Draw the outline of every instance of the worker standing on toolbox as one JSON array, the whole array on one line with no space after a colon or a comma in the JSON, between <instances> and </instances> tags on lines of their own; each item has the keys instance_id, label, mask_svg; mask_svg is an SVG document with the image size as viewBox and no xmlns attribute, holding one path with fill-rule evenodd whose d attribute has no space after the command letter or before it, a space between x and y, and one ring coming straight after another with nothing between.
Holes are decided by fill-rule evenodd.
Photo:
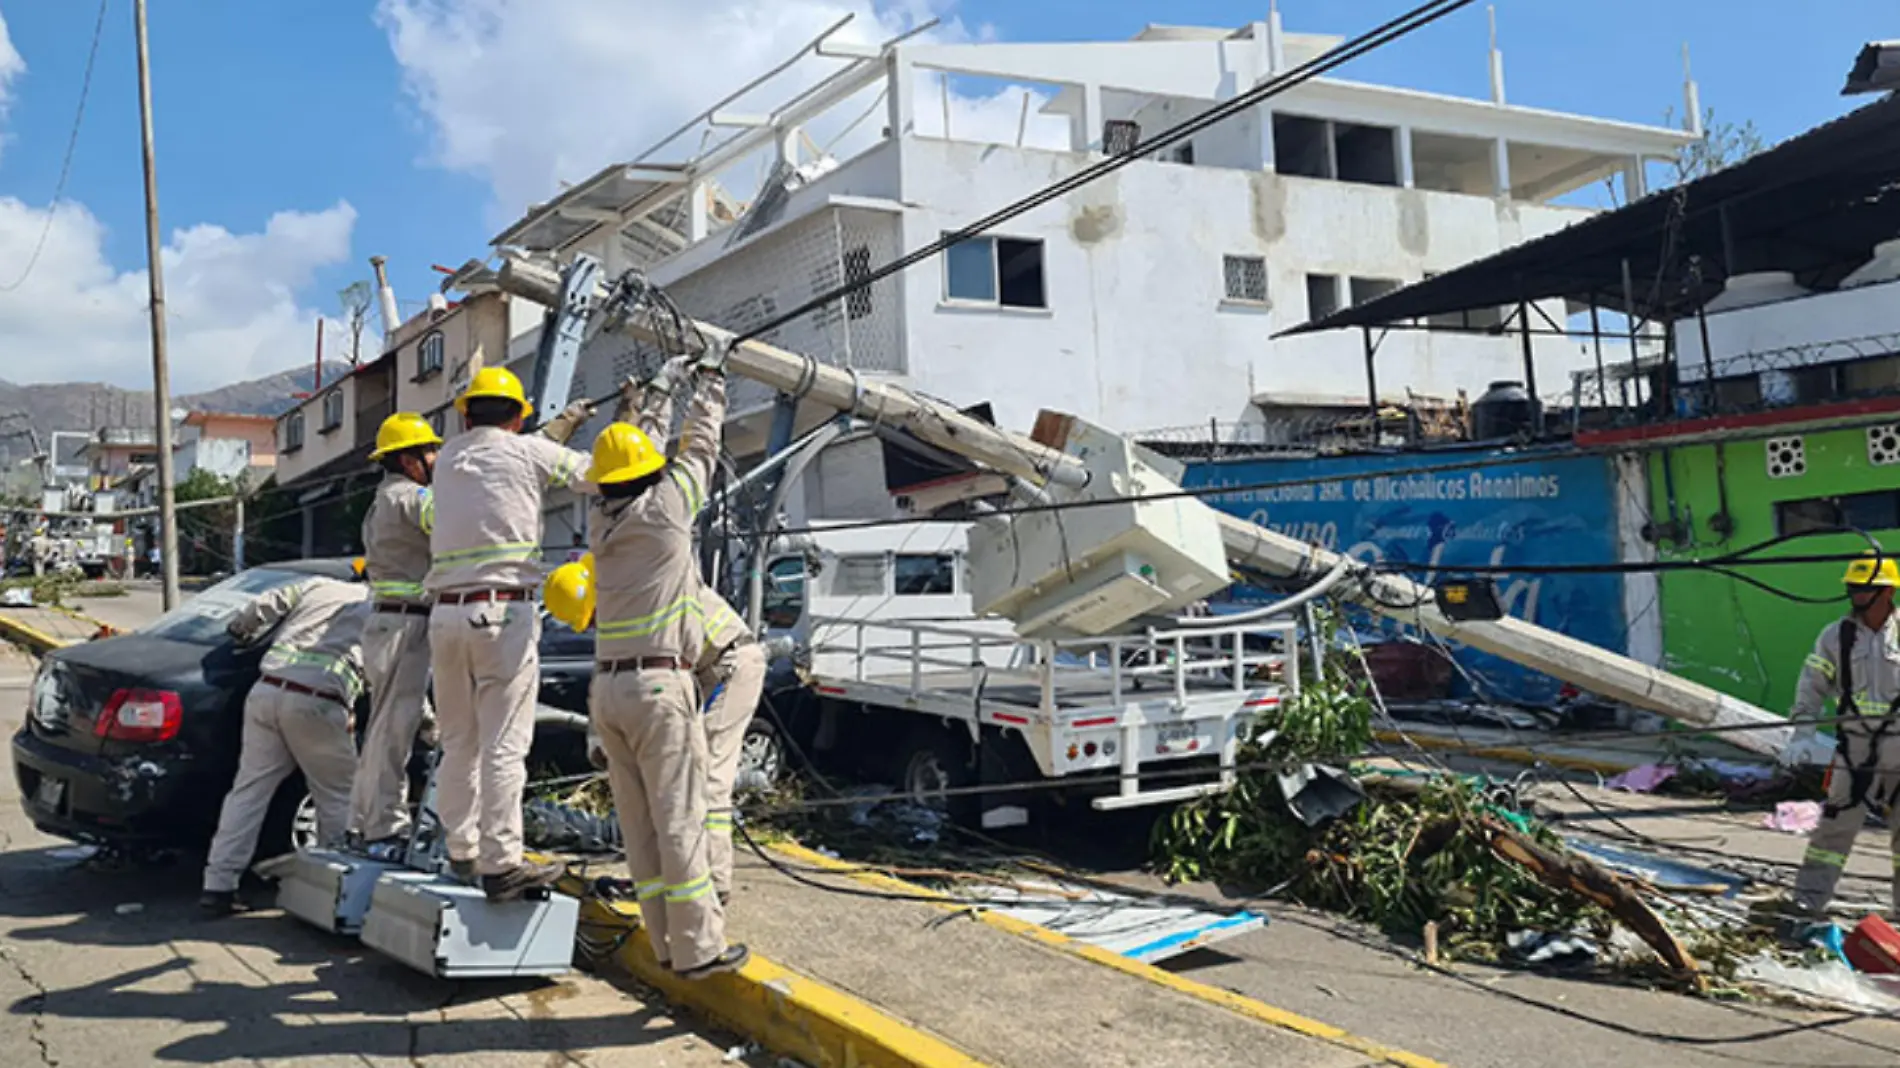
<instances>
[{"instance_id":1,"label":"worker standing on toolbox","mask_svg":"<svg viewBox=\"0 0 1900 1068\"><path fill-rule=\"evenodd\" d=\"M767 667L764 651L737 612L709 584L700 584L698 604L706 639L694 662L710 762L707 779L707 813L705 818L713 883L722 906L730 902L733 861L733 795L744 736L757 709ZM682 359L669 362L647 387L635 423L654 442L666 441L672 429L675 383L690 372Z\"/></svg>"},{"instance_id":2,"label":"worker standing on toolbox","mask_svg":"<svg viewBox=\"0 0 1900 1068\"><path fill-rule=\"evenodd\" d=\"M441 448L433 488L435 518L430 541L432 565L423 585L434 600L429 635L441 752L437 773L437 798L453 873L467 881L477 876L490 900L509 900L531 889L551 886L562 873L560 865L525 862L522 853L522 801L538 683L540 621L533 594L539 584L544 502L549 491L564 486L584 491L588 457L563 445L593 411L584 401L571 405L534 436L519 433L533 412L517 377L503 368L482 368L456 402L469 428Z\"/></svg>"},{"instance_id":3,"label":"worker standing on toolbox","mask_svg":"<svg viewBox=\"0 0 1900 1068\"><path fill-rule=\"evenodd\" d=\"M1900 794L1900 621L1895 618L1894 593L1900 586L1900 565L1883 554L1871 553L1850 563L1843 578L1852 606L1850 614L1823 630L1804 665L1790 717L1798 723L1783 760L1819 763L1829 752L1827 798L1820 823L1810 837L1791 901L1784 908L1783 935L1798 936L1800 927L1822 920L1855 840L1870 810L1880 813L1894 827L1894 913L1900 916L1900 823L1891 822L1896 794ZM1836 744L1817 734L1814 721L1821 718L1828 698L1836 699Z\"/></svg>"},{"instance_id":4,"label":"worker standing on toolbox","mask_svg":"<svg viewBox=\"0 0 1900 1068\"><path fill-rule=\"evenodd\" d=\"M655 955L684 978L694 979L738 969L750 956L745 946L725 944L723 907L713 888L707 827L707 783L711 766L694 667L707 639L699 598L701 583L693 552L695 522L718 457L726 405L723 366L726 350L709 348L692 367L693 393L676 457L671 462L638 426L617 420L595 440L590 478L601 491L588 525L597 611L597 664L589 705L608 761L610 785L623 832L634 889Z\"/></svg>"},{"instance_id":5,"label":"worker standing on toolbox","mask_svg":"<svg viewBox=\"0 0 1900 1068\"><path fill-rule=\"evenodd\" d=\"M441 439L422 415L398 411L380 426L371 460L380 463L386 472L363 522L362 535L374 612L365 627L363 646L371 709L351 796L351 831L361 840L367 856L396 860L406 846L410 821L405 797L408 761L423 717L429 678L429 604L422 585L431 563L430 542L434 508L430 487Z\"/></svg>"},{"instance_id":6,"label":"worker standing on toolbox","mask_svg":"<svg viewBox=\"0 0 1900 1068\"><path fill-rule=\"evenodd\" d=\"M363 583L315 577L270 591L247 605L227 624L227 632L246 646L271 635L274 641L261 662L259 679L246 696L238 771L225 799L204 871L201 909L221 916L239 908L236 893L244 867L255 851L258 837L274 793L292 771L301 769L316 808L319 843L327 846L340 840L347 827L351 784L356 762L352 710L364 686L361 642L369 607Z\"/></svg>"}]
</instances>

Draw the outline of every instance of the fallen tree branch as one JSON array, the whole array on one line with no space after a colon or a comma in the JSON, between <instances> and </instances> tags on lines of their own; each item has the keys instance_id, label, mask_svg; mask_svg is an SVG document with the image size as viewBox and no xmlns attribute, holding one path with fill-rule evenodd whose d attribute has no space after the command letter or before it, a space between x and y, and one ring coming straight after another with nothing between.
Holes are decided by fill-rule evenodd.
<instances>
[{"instance_id":1,"label":"fallen tree branch","mask_svg":"<svg viewBox=\"0 0 1900 1068\"><path fill-rule=\"evenodd\" d=\"M1649 906L1643 902L1623 879L1584 857L1556 853L1521 834L1489 819L1484 822L1488 845L1494 854L1523 868L1550 887L1579 896L1604 908L1657 952L1667 966L1701 986L1706 980L1698 963Z\"/></svg>"}]
</instances>

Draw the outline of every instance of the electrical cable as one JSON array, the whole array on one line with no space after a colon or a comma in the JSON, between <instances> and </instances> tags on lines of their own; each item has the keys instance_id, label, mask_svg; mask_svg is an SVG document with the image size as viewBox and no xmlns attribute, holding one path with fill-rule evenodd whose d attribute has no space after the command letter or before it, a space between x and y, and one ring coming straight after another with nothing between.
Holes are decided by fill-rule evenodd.
<instances>
[{"instance_id":1,"label":"electrical cable","mask_svg":"<svg viewBox=\"0 0 1900 1068\"><path fill-rule=\"evenodd\" d=\"M1473 0L1429 0L1404 14L1339 45L1289 71L1277 75L1135 145L1124 154L1112 155L943 237L766 320L734 338L733 345L756 339L991 229L1106 176L1142 158L1234 116L1468 6Z\"/></svg>"},{"instance_id":2,"label":"electrical cable","mask_svg":"<svg viewBox=\"0 0 1900 1068\"><path fill-rule=\"evenodd\" d=\"M54 219L68 182L85 113L96 60L110 0L101 0L82 77L82 83L72 125L53 196L49 202L43 224L32 251L19 276L10 283L0 286L0 292L12 292L18 289L28 280L41 258L49 238Z\"/></svg>"}]
</instances>

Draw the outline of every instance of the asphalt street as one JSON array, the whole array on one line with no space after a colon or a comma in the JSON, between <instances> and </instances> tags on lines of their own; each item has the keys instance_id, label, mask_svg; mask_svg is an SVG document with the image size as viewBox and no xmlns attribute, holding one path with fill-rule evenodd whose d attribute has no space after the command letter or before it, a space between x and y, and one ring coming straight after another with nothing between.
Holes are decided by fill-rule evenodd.
<instances>
[{"instance_id":1,"label":"asphalt street","mask_svg":"<svg viewBox=\"0 0 1900 1068\"><path fill-rule=\"evenodd\" d=\"M672 1017L664 1003L579 972L557 981L436 981L270 909L219 921L203 920L196 911L197 858L156 870L101 870L85 861L82 850L35 832L21 811L13 775L0 777L0 1046L7 1066L198 1064L473 1066L531 1068L567 1064L701 1067L719 1065L738 1039ZM25 708L33 661L0 642L0 718L10 736Z\"/></svg>"}]
</instances>

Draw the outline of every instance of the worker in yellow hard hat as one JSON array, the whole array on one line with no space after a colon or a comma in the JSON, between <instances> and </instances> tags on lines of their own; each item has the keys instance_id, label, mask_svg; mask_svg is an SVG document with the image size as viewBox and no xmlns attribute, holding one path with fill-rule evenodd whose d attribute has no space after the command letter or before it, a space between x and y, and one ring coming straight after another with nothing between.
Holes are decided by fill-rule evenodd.
<instances>
[{"instance_id":1,"label":"worker in yellow hard hat","mask_svg":"<svg viewBox=\"0 0 1900 1068\"><path fill-rule=\"evenodd\" d=\"M590 477L601 492L588 517L596 603L596 671L590 711L608 767L609 780L647 935L659 959L684 978L697 979L743 967L749 951L725 939L725 912L713 878L707 799L710 761L695 670L707 644L700 592L702 584L693 549L695 527L718 456L726 404L722 348L702 356L692 367L693 393L676 455L671 461L644 430L617 420L595 439Z\"/></svg>"},{"instance_id":2,"label":"worker in yellow hard hat","mask_svg":"<svg viewBox=\"0 0 1900 1068\"><path fill-rule=\"evenodd\" d=\"M430 541L434 509L431 485L442 440L426 417L412 412L396 412L382 422L370 458L386 472L362 524L362 538L374 609L364 631L363 650L371 707L350 798L350 842L374 856L395 860L404 851L410 823L406 800L408 760L426 715L429 665L428 619L430 608L422 586L431 564Z\"/></svg>"},{"instance_id":3,"label":"worker in yellow hard hat","mask_svg":"<svg viewBox=\"0 0 1900 1068\"><path fill-rule=\"evenodd\" d=\"M453 873L482 887L491 900L507 900L557 881L562 866L525 860L522 853L522 802L538 687L540 616L533 603L542 575L543 513L548 496L562 487L586 491L589 457L564 445L594 411L585 401L573 403L534 434L521 434L534 409L516 376L502 367L480 368L455 403L468 429L444 445L435 468L429 570L422 586L434 605L429 620L429 644L441 755L437 770L438 805Z\"/></svg>"},{"instance_id":4,"label":"worker in yellow hard hat","mask_svg":"<svg viewBox=\"0 0 1900 1068\"><path fill-rule=\"evenodd\" d=\"M1900 564L1883 552L1871 552L1850 562L1843 577L1851 607L1848 615L1824 628L1804 664L1791 713L1797 728L1783 755L1783 763L1825 763L1828 769L1827 799L1819 825L1810 836L1792 898L1784 904L1784 934L1822 918L1869 810L1881 814L1892 828L1895 861L1894 914L1900 916L1900 823L1893 819L1896 796L1900 794L1900 619L1896 619L1894 599L1900 584ZM1815 721L1823 719L1830 698L1836 703L1835 739L1816 734Z\"/></svg>"}]
</instances>

